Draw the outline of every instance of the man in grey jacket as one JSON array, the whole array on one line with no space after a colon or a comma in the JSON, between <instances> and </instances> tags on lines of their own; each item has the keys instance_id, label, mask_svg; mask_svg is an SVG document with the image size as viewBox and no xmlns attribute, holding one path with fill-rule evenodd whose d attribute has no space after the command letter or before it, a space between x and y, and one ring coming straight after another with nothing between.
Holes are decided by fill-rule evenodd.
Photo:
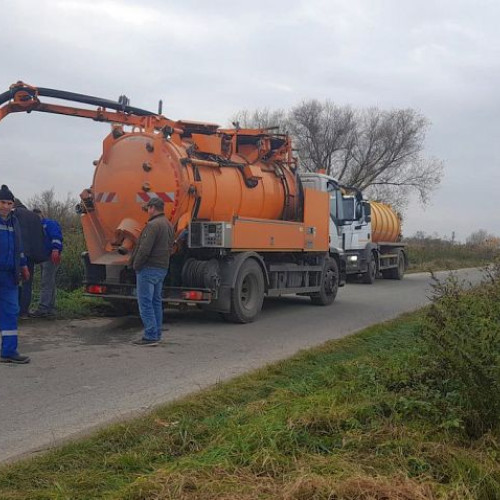
<instances>
[{"instance_id":1,"label":"man in grey jacket","mask_svg":"<svg viewBox=\"0 0 500 500\"><path fill-rule=\"evenodd\" d=\"M151 198L145 206L148 212L149 220L141 233L132 255L130 263L136 273L136 281L137 297L140 315L144 326L144 333L142 338L132 342L137 345L154 346L161 340L163 317L162 293L163 283L168 271L170 254L174 237L172 225L164 215L164 202L159 198Z\"/></svg>"}]
</instances>

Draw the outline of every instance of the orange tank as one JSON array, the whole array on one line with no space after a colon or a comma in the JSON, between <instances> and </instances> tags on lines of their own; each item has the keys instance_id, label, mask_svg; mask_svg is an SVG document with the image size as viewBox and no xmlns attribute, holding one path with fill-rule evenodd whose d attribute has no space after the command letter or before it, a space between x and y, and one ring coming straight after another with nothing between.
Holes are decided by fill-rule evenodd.
<instances>
[{"instance_id":1,"label":"orange tank","mask_svg":"<svg viewBox=\"0 0 500 500\"><path fill-rule=\"evenodd\" d=\"M398 242L401 238L401 220L397 213L388 205L371 201L370 203L371 209L372 241L376 243L381 242Z\"/></svg>"},{"instance_id":2,"label":"orange tank","mask_svg":"<svg viewBox=\"0 0 500 500\"><path fill-rule=\"evenodd\" d=\"M179 234L193 220L232 221L235 216L262 219L300 221L302 199L288 137L280 135L272 136L261 130L220 130L216 126L177 121L177 126L167 138L161 133L139 131L126 133L119 126L104 140L102 157L97 163L91 188L82 193L84 212L82 222L88 249L92 262L111 264L123 261L116 250L124 254L131 249L147 218L147 214L141 210L145 202L156 195L165 201L165 212Z\"/></svg>"}]
</instances>

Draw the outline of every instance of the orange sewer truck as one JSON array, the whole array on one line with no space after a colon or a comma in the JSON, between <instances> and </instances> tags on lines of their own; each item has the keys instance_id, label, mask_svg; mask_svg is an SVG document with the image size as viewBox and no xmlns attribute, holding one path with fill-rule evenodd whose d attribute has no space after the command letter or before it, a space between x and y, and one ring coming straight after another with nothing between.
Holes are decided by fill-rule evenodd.
<instances>
[{"instance_id":1,"label":"orange sewer truck","mask_svg":"<svg viewBox=\"0 0 500 500\"><path fill-rule=\"evenodd\" d=\"M129 266L130 255L148 216L141 208L152 197L160 197L165 203L165 211L175 230L176 240L172 250L170 270L164 288L164 302L197 304L206 309L220 312L229 320L242 323L253 321L260 312L264 297L296 294L309 296L314 304L327 305L334 301L338 288L345 283L346 268L337 228L333 222L342 206L342 197L339 187L333 182L325 191L302 188L289 137L262 129L222 129L212 124L169 120L160 114L130 107L124 95L118 102L58 90L37 88L18 82L0 97L0 120L9 113L37 111L84 117L112 123L111 133L104 139L102 155L96 163L92 185L81 193L80 213L87 249L84 255L86 293L125 303L135 298L135 274ZM96 105L97 109L41 103L41 96Z\"/></svg>"}]
</instances>

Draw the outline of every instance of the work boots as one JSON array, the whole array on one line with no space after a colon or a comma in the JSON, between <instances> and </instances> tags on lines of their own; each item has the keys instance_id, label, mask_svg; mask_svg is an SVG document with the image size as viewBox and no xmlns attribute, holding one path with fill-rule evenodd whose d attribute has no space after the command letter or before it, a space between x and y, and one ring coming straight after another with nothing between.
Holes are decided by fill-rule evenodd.
<instances>
[{"instance_id":1,"label":"work boots","mask_svg":"<svg viewBox=\"0 0 500 500\"><path fill-rule=\"evenodd\" d=\"M17 352L7 357L0 357L0 362L5 363L26 364L30 362L30 357L21 355Z\"/></svg>"}]
</instances>

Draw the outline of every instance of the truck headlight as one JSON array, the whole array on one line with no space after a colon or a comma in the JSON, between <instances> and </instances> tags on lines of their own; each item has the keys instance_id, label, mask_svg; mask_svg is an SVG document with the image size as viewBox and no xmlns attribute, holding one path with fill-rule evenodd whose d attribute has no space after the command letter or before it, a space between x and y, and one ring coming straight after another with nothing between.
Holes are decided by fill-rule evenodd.
<instances>
[{"instance_id":1,"label":"truck headlight","mask_svg":"<svg viewBox=\"0 0 500 500\"><path fill-rule=\"evenodd\" d=\"M348 262L357 262L358 260L358 256L356 255L349 255L347 258Z\"/></svg>"}]
</instances>

